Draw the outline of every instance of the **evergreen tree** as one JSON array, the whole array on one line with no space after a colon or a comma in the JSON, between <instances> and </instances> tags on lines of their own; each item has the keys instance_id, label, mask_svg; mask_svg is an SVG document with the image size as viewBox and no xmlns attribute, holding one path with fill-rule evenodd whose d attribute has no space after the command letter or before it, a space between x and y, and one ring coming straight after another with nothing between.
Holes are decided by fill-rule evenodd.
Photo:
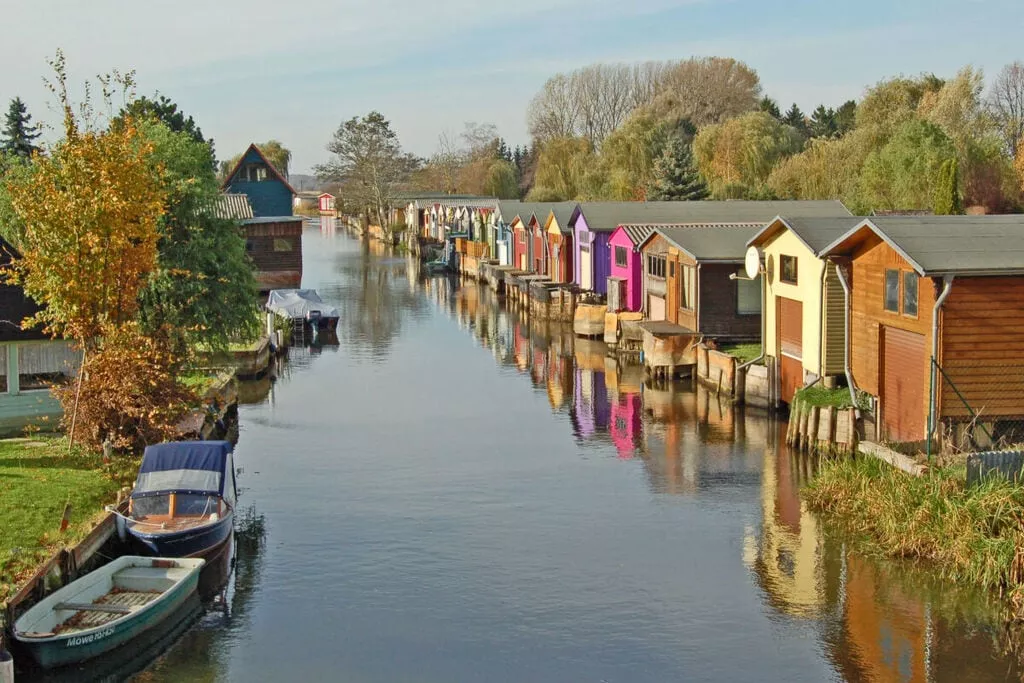
<instances>
[{"instance_id":1,"label":"evergreen tree","mask_svg":"<svg viewBox=\"0 0 1024 683\"><path fill-rule=\"evenodd\" d=\"M836 109L834 118L836 126L836 131L839 136L844 135L854 129L856 122L857 103L853 100L849 100Z\"/></svg>"},{"instance_id":2,"label":"evergreen tree","mask_svg":"<svg viewBox=\"0 0 1024 683\"><path fill-rule=\"evenodd\" d=\"M776 119L781 120L782 116L777 103L770 96L764 96L759 103L759 110L767 113Z\"/></svg>"},{"instance_id":3,"label":"evergreen tree","mask_svg":"<svg viewBox=\"0 0 1024 683\"><path fill-rule=\"evenodd\" d=\"M939 169L935 192L934 213L938 215L959 215L963 213L962 201L959 190L958 164L956 159L947 159Z\"/></svg>"},{"instance_id":4,"label":"evergreen tree","mask_svg":"<svg viewBox=\"0 0 1024 683\"><path fill-rule=\"evenodd\" d=\"M513 154L511 150L508 146L504 138L499 137L496 144L495 155L496 159L511 162L513 162Z\"/></svg>"},{"instance_id":5,"label":"evergreen tree","mask_svg":"<svg viewBox=\"0 0 1024 683\"><path fill-rule=\"evenodd\" d=\"M27 106L17 97L11 100L0 141L0 151L22 158L27 158L40 149L33 143L41 134L37 125L32 124L31 117L27 112Z\"/></svg>"},{"instance_id":6,"label":"evergreen tree","mask_svg":"<svg viewBox=\"0 0 1024 683\"><path fill-rule=\"evenodd\" d=\"M783 122L806 135L808 132L806 117L795 102L782 119Z\"/></svg>"},{"instance_id":7,"label":"evergreen tree","mask_svg":"<svg viewBox=\"0 0 1024 683\"><path fill-rule=\"evenodd\" d=\"M675 135L666 145L660 157L655 161L653 179L648 188L647 199L654 201L690 201L704 199L709 195L707 186L695 167L691 147L682 136Z\"/></svg>"},{"instance_id":8,"label":"evergreen tree","mask_svg":"<svg viewBox=\"0 0 1024 683\"><path fill-rule=\"evenodd\" d=\"M836 120L836 113L832 108L827 108L823 105L819 105L813 113L810 121L809 130L811 137L818 138L830 138L836 135L838 131Z\"/></svg>"}]
</instances>

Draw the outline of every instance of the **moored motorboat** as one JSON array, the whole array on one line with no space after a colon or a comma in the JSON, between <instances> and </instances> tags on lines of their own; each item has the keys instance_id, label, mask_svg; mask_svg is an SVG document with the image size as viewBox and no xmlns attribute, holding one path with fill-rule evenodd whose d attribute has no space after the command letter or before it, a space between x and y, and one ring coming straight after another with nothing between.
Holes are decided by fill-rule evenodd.
<instances>
[{"instance_id":1,"label":"moored motorboat","mask_svg":"<svg viewBox=\"0 0 1024 683\"><path fill-rule=\"evenodd\" d=\"M237 496L231 443L225 441L188 441L157 444L146 448L136 483L130 498L127 513L112 509L117 516L118 530L122 537L130 539L142 553L168 557L187 557L208 556L228 540L233 529L235 504Z\"/></svg>"},{"instance_id":2,"label":"moored motorboat","mask_svg":"<svg viewBox=\"0 0 1024 683\"><path fill-rule=\"evenodd\" d=\"M270 312L295 324L299 323L323 330L335 330L339 317L338 309L325 303L314 289L282 289L270 291L265 307Z\"/></svg>"},{"instance_id":3,"label":"moored motorboat","mask_svg":"<svg viewBox=\"0 0 1024 683\"><path fill-rule=\"evenodd\" d=\"M123 556L61 588L35 605L14 622L13 636L41 667L48 669L78 663L108 652L128 643L172 616L183 603L196 593L201 568L205 562L198 558L180 558L176 559Z\"/></svg>"}]
</instances>

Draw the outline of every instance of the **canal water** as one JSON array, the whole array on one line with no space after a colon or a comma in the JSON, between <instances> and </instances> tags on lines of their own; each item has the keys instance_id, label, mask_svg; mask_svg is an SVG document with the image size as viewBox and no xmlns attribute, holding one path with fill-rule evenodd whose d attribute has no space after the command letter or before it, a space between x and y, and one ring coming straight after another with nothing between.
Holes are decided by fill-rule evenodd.
<instances>
[{"instance_id":1,"label":"canal water","mask_svg":"<svg viewBox=\"0 0 1024 683\"><path fill-rule=\"evenodd\" d=\"M813 464L790 453L782 443L786 426L753 412L744 413L693 386L646 387L635 369L615 367L600 343L574 339L568 330L533 325L500 307L485 288L418 274L415 263L327 228L304 234L305 282L341 310L337 342L295 347L276 378L245 386L236 459L246 516L262 524L262 540L240 544L236 571L228 593L142 674L141 681L659 681L960 681L1017 680L1021 671L1004 649L998 620L986 596L945 586L924 571L859 557L804 508L797 493Z\"/></svg>"}]
</instances>

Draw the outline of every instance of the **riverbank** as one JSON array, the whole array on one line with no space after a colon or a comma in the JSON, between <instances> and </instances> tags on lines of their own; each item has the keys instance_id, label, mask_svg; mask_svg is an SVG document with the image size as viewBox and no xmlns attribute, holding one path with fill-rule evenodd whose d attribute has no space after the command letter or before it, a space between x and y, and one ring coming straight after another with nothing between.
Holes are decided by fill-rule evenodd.
<instances>
[{"instance_id":1,"label":"riverbank","mask_svg":"<svg viewBox=\"0 0 1024 683\"><path fill-rule=\"evenodd\" d=\"M919 477L910 476L875 458L859 456L824 461L818 474L805 487L804 496L811 511L827 514L830 520L866 551L896 558L926 561L946 580L983 586L1006 598L1014 616L1021 615L1024 605L1024 487L994 477L981 485L967 487L965 466L937 468Z\"/></svg>"},{"instance_id":2,"label":"riverbank","mask_svg":"<svg viewBox=\"0 0 1024 683\"><path fill-rule=\"evenodd\" d=\"M3 532L0 536L0 604L4 603L44 560L63 546L72 545L84 538L104 515L103 506L115 502L120 488L131 485L138 468L139 458L118 455L108 464L104 464L101 455L76 446L69 455L65 437L41 436L36 438L0 440L0 516ZM65 508L69 503L71 507L68 529L61 533L60 528Z\"/></svg>"}]
</instances>

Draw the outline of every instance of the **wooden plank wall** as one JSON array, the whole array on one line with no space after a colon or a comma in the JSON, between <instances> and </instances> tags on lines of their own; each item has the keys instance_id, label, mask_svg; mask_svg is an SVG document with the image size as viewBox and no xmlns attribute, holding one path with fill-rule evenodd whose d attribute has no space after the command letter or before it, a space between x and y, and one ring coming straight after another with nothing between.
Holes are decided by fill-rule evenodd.
<instances>
[{"instance_id":1,"label":"wooden plank wall","mask_svg":"<svg viewBox=\"0 0 1024 683\"><path fill-rule=\"evenodd\" d=\"M980 412L982 422L987 417L1024 417L1024 276L1010 277L957 278L943 308L941 357L943 369L976 412ZM968 418L968 411L945 381L941 398L941 416L945 418Z\"/></svg>"}]
</instances>

